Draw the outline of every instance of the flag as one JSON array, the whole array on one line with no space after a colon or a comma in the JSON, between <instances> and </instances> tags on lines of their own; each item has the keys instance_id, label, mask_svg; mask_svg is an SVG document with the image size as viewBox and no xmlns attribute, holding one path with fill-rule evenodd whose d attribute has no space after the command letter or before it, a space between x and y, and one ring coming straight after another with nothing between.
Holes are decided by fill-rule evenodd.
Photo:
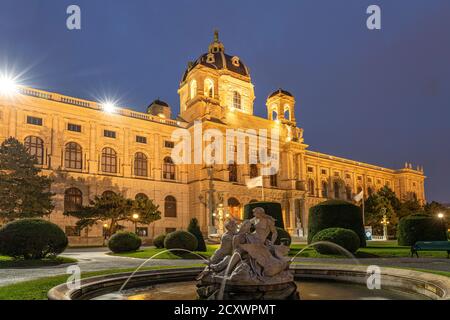
<instances>
[{"instance_id":1,"label":"flag","mask_svg":"<svg viewBox=\"0 0 450 320\"><path fill-rule=\"evenodd\" d=\"M357 203L358 202L362 200L364 196L364 192L362 191L354 197L354 199Z\"/></svg>"},{"instance_id":2,"label":"flag","mask_svg":"<svg viewBox=\"0 0 450 320\"><path fill-rule=\"evenodd\" d=\"M263 185L263 178L262 176L258 176L258 177L251 179L247 180L246 184L249 189L251 189L259 186L262 187Z\"/></svg>"}]
</instances>

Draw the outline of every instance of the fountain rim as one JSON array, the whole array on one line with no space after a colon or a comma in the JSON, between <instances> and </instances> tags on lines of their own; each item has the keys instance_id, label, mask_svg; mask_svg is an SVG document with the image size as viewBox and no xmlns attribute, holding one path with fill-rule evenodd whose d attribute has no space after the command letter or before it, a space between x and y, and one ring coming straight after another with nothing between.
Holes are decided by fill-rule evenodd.
<instances>
[{"instance_id":1,"label":"fountain rim","mask_svg":"<svg viewBox=\"0 0 450 320\"><path fill-rule=\"evenodd\" d=\"M401 290L409 293L421 295L434 300L450 300L450 278L442 275L390 267L381 267L382 288ZM328 264L296 264L291 264L290 268L294 273L295 280L322 280L360 284L366 284L368 275L366 266L362 265ZM79 289L69 289L66 284L61 284L51 289L48 293L48 300L82 300L87 299L110 292L116 291L133 272L121 272L81 279L81 285ZM204 270L204 267L182 267L174 268L138 271L129 282L129 288L135 288L148 286L156 284L190 281L194 281L200 272Z\"/></svg>"}]
</instances>

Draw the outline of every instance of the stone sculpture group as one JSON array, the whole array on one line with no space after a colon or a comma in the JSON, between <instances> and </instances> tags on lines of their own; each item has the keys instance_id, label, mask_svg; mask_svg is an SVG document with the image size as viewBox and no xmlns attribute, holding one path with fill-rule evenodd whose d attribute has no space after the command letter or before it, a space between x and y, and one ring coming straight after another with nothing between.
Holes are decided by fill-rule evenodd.
<instances>
[{"instance_id":1,"label":"stone sculpture group","mask_svg":"<svg viewBox=\"0 0 450 320\"><path fill-rule=\"evenodd\" d=\"M225 223L226 230L221 239L221 246L210 259L208 265L198 278L197 291L200 298L205 299L298 299L298 294L293 275L289 270L289 263L287 257L289 247L282 244L275 244L278 235L275 225L275 219L265 213L264 208L258 207L253 210L254 218L242 221L239 226L236 221L230 220Z\"/></svg>"}]
</instances>

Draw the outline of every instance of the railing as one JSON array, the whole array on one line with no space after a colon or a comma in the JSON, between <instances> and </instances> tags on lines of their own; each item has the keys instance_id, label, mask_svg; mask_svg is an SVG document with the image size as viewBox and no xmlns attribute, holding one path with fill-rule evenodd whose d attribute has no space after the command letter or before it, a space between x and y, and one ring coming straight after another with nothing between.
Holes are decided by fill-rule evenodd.
<instances>
[{"instance_id":1,"label":"railing","mask_svg":"<svg viewBox=\"0 0 450 320\"><path fill-rule=\"evenodd\" d=\"M81 99L66 96L54 93L50 93L43 91L31 88L25 87L19 87L19 92L24 95L64 103L97 110L103 109L99 103ZM139 112L128 109L122 108L117 108L115 112L117 114L133 118L174 126L183 127L183 124L178 121L172 119L168 119Z\"/></svg>"}]
</instances>

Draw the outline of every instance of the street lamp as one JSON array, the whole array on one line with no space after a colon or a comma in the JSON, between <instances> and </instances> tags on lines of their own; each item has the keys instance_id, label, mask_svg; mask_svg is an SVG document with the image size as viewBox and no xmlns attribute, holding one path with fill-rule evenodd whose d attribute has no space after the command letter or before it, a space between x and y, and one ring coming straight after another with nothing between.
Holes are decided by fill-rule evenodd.
<instances>
[{"instance_id":1,"label":"street lamp","mask_svg":"<svg viewBox=\"0 0 450 320\"><path fill-rule=\"evenodd\" d=\"M444 218L444 214L442 213L438 213L437 217L440 219L443 219Z\"/></svg>"},{"instance_id":2,"label":"street lamp","mask_svg":"<svg viewBox=\"0 0 450 320\"><path fill-rule=\"evenodd\" d=\"M386 215L384 213L381 223L383 226L383 236L384 240L388 240L387 226L388 226L390 222L388 220Z\"/></svg>"},{"instance_id":3,"label":"street lamp","mask_svg":"<svg viewBox=\"0 0 450 320\"><path fill-rule=\"evenodd\" d=\"M139 218L139 215L135 213L135 214L132 215L133 221L134 219L135 232L137 235L137 222Z\"/></svg>"}]
</instances>

